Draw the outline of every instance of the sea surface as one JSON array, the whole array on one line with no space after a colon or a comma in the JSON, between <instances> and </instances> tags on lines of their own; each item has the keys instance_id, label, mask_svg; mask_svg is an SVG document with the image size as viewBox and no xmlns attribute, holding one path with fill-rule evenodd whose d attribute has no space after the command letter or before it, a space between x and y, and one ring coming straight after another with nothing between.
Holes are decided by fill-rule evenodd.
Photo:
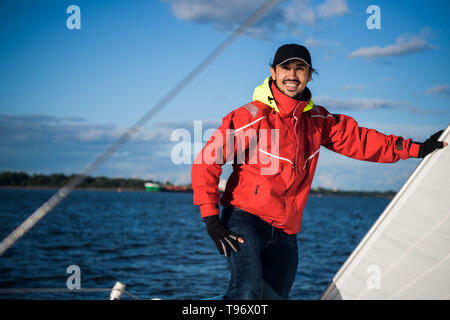
<instances>
[{"instance_id":1,"label":"sea surface","mask_svg":"<svg viewBox=\"0 0 450 320\"><path fill-rule=\"evenodd\" d=\"M67 267L75 265L79 270L81 288L112 288L117 280L126 285L125 291L140 299L205 299L224 294L228 284L229 274L225 258L219 255L200 218L199 209L192 204L192 193L90 191L74 191L43 219L0 257L0 289L13 288L40 288L67 289L67 283L73 284L73 272ZM298 237L299 253L299 264L295 281L289 299L318 299L346 259L388 204L391 199L375 198L310 196L303 215L302 229ZM0 238L3 239L42 204L54 194L56 190L34 190L0 189ZM37 292L31 293L0 294L0 299L109 299L109 292ZM120 299L134 299L124 294Z\"/></svg>"}]
</instances>

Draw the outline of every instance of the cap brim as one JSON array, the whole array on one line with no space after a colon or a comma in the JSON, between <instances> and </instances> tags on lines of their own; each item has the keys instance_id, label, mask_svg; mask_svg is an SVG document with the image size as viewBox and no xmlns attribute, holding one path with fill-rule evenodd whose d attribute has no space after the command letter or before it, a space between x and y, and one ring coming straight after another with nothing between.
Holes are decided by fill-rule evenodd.
<instances>
[{"instance_id":1,"label":"cap brim","mask_svg":"<svg viewBox=\"0 0 450 320\"><path fill-rule=\"evenodd\" d=\"M294 60L300 60L310 67L312 66L307 62L301 58L297 57L291 57L293 58L289 58L285 60L278 64L279 65L281 65L287 62L287 61Z\"/></svg>"}]
</instances>

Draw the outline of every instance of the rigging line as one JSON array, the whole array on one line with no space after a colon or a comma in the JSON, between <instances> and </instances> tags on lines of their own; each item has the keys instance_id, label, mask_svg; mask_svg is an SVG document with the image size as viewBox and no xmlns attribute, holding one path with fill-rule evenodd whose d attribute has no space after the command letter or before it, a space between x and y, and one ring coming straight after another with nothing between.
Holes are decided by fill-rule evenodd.
<instances>
[{"instance_id":1,"label":"rigging line","mask_svg":"<svg viewBox=\"0 0 450 320\"><path fill-rule=\"evenodd\" d=\"M0 294L16 294L39 293L64 293L85 292L112 292L113 288L82 288L78 289L58 288L0 288ZM136 300L140 300L139 298L130 293L125 290L121 289L114 289L123 293Z\"/></svg>"},{"instance_id":2,"label":"rigging line","mask_svg":"<svg viewBox=\"0 0 450 320\"><path fill-rule=\"evenodd\" d=\"M111 292L112 288L82 288L78 289L58 288L0 288L0 294L13 294L36 293L62 293L71 292L69 293L78 292ZM142 300L125 290L121 289L113 289L123 293L135 300Z\"/></svg>"},{"instance_id":3,"label":"rigging line","mask_svg":"<svg viewBox=\"0 0 450 320\"><path fill-rule=\"evenodd\" d=\"M130 293L125 290L121 289L123 290L118 290L121 292L127 295L135 300L141 300L141 299L134 295Z\"/></svg>"},{"instance_id":4,"label":"rigging line","mask_svg":"<svg viewBox=\"0 0 450 320\"><path fill-rule=\"evenodd\" d=\"M0 290L0 294L12 294L35 293L55 293L76 292L109 292L113 289L111 288L82 288L78 289L60 288L1 288Z\"/></svg>"},{"instance_id":5,"label":"rigging line","mask_svg":"<svg viewBox=\"0 0 450 320\"><path fill-rule=\"evenodd\" d=\"M257 21L280 0L267 0L238 28L229 36L214 50L195 67L184 77L165 95L131 127L123 134L111 145L95 160L84 169L81 174L74 177L63 187L13 231L0 243L0 256L17 241L71 192L75 188L81 183L100 166L109 159L109 158L153 117L188 85L188 80L192 81L199 74L210 64L238 37L245 32L247 28L254 24Z\"/></svg>"}]
</instances>

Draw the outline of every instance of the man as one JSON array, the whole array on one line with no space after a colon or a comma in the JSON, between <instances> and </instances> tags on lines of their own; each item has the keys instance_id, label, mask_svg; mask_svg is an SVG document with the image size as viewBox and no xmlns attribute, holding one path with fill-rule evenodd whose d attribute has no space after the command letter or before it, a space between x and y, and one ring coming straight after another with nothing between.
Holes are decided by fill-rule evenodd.
<instances>
[{"instance_id":1,"label":"man","mask_svg":"<svg viewBox=\"0 0 450 320\"><path fill-rule=\"evenodd\" d=\"M233 111L224 118L222 124L195 159L191 175L194 194L194 204L199 206L207 231L215 243L220 253L227 255L231 276L225 299L287 299L296 274L298 260L297 235L300 230L303 210L310 190L321 146L355 159L377 162L394 162L412 157L424 157L436 149L448 145L437 140L441 132L436 133L422 144L394 135L385 135L374 130L360 127L354 119L345 115L329 113L326 109L313 103L310 90L306 86L314 72L309 51L303 46L295 44L282 45L277 51L270 69L271 76L255 89L252 102ZM220 202L224 208L219 218L219 198L218 185L222 165L229 160L234 160L233 169Z\"/></svg>"}]
</instances>

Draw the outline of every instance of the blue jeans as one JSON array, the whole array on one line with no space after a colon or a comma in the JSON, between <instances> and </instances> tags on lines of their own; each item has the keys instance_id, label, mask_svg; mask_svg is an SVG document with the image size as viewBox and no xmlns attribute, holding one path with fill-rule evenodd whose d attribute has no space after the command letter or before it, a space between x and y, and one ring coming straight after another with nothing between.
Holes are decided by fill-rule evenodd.
<instances>
[{"instance_id":1,"label":"blue jeans","mask_svg":"<svg viewBox=\"0 0 450 320\"><path fill-rule=\"evenodd\" d=\"M222 212L221 220L232 231L243 237L245 242L240 245L241 250L237 252L232 251L228 261L231 276L229 286L223 299L244 300L256 300L265 299L270 300L287 299L296 275L298 261L297 234L290 235L272 226L255 215L231 206L226 206Z\"/></svg>"}]
</instances>

